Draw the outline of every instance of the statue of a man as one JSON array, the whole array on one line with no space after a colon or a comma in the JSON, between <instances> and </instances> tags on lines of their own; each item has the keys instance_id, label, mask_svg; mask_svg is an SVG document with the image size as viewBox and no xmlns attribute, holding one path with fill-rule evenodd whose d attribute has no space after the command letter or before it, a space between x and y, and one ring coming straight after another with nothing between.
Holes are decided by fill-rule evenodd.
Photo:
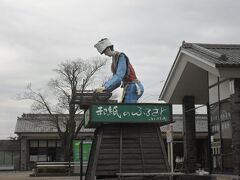
<instances>
[{"instance_id":1,"label":"statue of a man","mask_svg":"<svg viewBox=\"0 0 240 180\"><path fill-rule=\"evenodd\" d=\"M112 61L111 70L113 74L112 78L103 85L105 86L97 88L96 91L97 92L109 91L110 92L117 88L122 84L123 89L122 102L127 103L136 103L137 101L142 95L144 91L144 88L140 81L137 78L134 70L128 58L124 53L120 52L114 50L114 47L112 43L107 38L103 38L105 39L102 39L96 44L94 46L98 51L100 54L104 54L107 56L112 57Z\"/></svg>"}]
</instances>

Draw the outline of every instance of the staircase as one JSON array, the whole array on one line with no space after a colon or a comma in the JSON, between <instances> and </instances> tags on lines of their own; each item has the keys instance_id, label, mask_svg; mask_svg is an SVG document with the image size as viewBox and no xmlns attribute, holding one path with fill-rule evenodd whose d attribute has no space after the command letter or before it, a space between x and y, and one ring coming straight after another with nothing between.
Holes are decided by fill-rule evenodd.
<instances>
[{"instance_id":1,"label":"staircase","mask_svg":"<svg viewBox=\"0 0 240 180\"><path fill-rule=\"evenodd\" d=\"M89 162L85 178L87 180L94 180L96 175L96 179L107 178L117 178L116 173L150 173L169 172L169 168L167 160L167 157L163 140L159 126L156 124L116 124L105 124L98 128L95 132L95 137L93 141ZM143 179L142 177L137 179Z\"/></svg>"}]
</instances>

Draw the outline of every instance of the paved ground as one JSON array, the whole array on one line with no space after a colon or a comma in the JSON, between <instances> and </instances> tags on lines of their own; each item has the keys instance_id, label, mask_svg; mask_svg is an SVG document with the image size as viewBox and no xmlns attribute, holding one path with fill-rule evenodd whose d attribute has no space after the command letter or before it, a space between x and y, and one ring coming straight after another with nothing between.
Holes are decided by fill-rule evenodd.
<instances>
[{"instance_id":1,"label":"paved ground","mask_svg":"<svg viewBox=\"0 0 240 180\"><path fill-rule=\"evenodd\" d=\"M80 180L80 177L78 176L69 176L71 177L66 176L62 177L64 176L52 177L29 177L29 174L33 173L31 171L23 172L1 172L0 170L0 180Z\"/></svg>"},{"instance_id":2,"label":"paved ground","mask_svg":"<svg viewBox=\"0 0 240 180\"><path fill-rule=\"evenodd\" d=\"M0 180L80 180L80 177L78 176L67 176L49 177L30 177L28 176L32 173L31 171L27 171L23 172L21 171L13 172L15 171L8 172L0 171ZM236 176L219 175L218 178L217 175L213 175L213 176L217 176L216 180L234 180L239 179L239 175L237 179Z\"/></svg>"}]
</instances>

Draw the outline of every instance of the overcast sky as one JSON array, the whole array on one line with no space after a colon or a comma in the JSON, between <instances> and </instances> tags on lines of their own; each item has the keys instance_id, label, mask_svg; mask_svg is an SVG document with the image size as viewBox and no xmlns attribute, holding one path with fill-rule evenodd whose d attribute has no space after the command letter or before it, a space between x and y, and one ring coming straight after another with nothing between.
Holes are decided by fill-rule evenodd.
<instances>
[{"instance_id":1,"label":"overcast sky","mask_svg":"<svg viewBox=\"0 0 240 180\"><path fill-rule=\"evenodd\" d=\"M31 113L30 106L30 102L16 100L16 95L24 90L25 86L31 82L35 88L45 87L46 83L55 75L52 70L60 63L68 59L82 58L85 59L99 55L93 45L102 38L107 37L114 43L116 50L125 52L129 57L137 73L138 77L143 83L145 87L145 93L142 102L156 102L163 86L163 82L166 78L183 40L190 42L213 43L231 43L240 44L240 17L239 13L240 5L240 1L236 0L204 0L198 1L186 0L76 0L0 0L0 139L4 139L14 134L14 130L17 118L24 113Z\"/></svg>"}]
</instances>

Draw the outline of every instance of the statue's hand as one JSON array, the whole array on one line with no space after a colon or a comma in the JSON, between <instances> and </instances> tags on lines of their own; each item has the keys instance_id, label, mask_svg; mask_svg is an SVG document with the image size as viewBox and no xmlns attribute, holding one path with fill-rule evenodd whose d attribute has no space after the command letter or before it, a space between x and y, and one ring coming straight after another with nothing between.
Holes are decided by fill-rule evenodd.
<instances>
[{"instance_id":1,"label":"statue's hand","mask_svg":"<svg viewBox=\"0 0 240 180\"><path fill-rule=\"evenodd\" d=\"M96 91L93 92L97 93L101 93L105 91L105 88L104 87L100 87L94 90Z\"/></svg>"}]
</instances>

